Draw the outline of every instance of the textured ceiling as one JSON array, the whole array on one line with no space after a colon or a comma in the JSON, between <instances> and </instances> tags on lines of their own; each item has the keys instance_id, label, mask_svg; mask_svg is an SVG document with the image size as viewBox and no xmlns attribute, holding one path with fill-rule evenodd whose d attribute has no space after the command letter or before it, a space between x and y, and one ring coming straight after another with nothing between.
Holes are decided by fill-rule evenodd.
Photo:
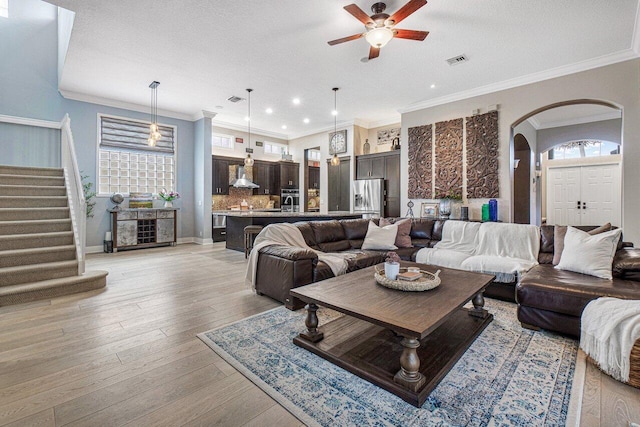
<instances>
[{"instance_id":1,"label":"textured ceiling","mask_svg":"<svg viewBox=\"0 0 640 427\"><path fill-rule=\"evenodd\" d=\"M252 123L254 127L292 136L333 125L333 86L341 87L338 97L339 121L359 119L372 123L399 119L398 110L414 104L631 49L638 0L529 0L433 0L400 24L399 28L431 31L425 42L395 39L382 49L380 58L367 62L360 62L368 53L368 44L362 39L331 47L326 41L361 32L364 27L342 8L352 1L304 1L298 0L258 1L184 0L178 1L136 0L48 0L77 13L60 87L63 92L71 92L142 105L148 105L150 81L159 80L159 108L195 116L203 109L218 113L216 119L241 124L248 111L246 103L233 104L225 100L232 95L245 96L245 88L252 87ZM450 67L446 59L464 53L470 62ZM392 13L404 4L404 0L389 0L387 12ZM373 1L356 1L368 13ZM294 96L301 99L300 105L294 106L291 101ZM273 108L274 114L265 114L266 107Z\"/></svg>"}]
</instances>

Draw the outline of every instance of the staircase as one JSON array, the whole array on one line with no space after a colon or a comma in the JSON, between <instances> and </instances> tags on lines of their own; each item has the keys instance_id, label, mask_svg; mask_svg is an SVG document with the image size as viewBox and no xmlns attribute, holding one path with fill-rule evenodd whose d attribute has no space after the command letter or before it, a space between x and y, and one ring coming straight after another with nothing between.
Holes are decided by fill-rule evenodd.
<instances>
[{"instance_id":1,"label":"staircase","mask_svg":"<svg viewBox=\"0 0 640 427\"><path fill-rule=\"evenodd\" d=\"M107 272L99 271L80 273L83 269L78 260L76 242L67 193L63 169L4 166L0 166L0 306L21 303L102 288L106 285Z\"/></svg>"}]
</instances>

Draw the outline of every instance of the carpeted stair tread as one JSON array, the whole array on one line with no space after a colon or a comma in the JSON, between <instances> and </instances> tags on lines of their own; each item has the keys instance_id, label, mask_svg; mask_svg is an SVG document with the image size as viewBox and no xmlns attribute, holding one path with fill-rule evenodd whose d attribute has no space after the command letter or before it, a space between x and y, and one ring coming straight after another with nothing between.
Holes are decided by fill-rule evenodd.
<instances>
[{"instance_id":1,"label":"carpeted stair tread","mask_svg":"<svg viewBox=\"0 0 640 427\"><path fill-rule=\"evenodd\" d=\"M7 267L0 268L0 287L23 283L33 282L57 278L75 276L78 272L78 262L75 260L69 260L65 261L60 261Z\"/></svg>"},{"instance_id":2,"label":"carpeted stair tread","mask_svg":"<svg viewBox=\"0 0 640 427\"><path fill-rule=\"evenodd\" d=\"M32 185L0 184L0 195L5 196L66 196L66 186L44 186Z\"/></svg>"},{"instance_id":3,"label":"carpeted stair tread","mask_svg":"<svg viewBox=\"0 0 640 427\"><path fill-rule=\"evenodd\" d=\"M36 264L61 261L70 261L76 259L76 249L75 245L62 245L64 246L41 247L0 251L0 268L24 265Z\"/></svg>"},{"instance_id":4,"label":"carpeted stair tread","mask_svg":"<svg viewBox=\"0 0 640 427\"><path fill-rule=\"evenodd\" d=\"M65 196L0 196L0 208L36 207L64 207L68 206L68 198Z\"/></svg>"},{"instance_id":5,"label":"carpeted stair tread","mask_svg":"<svg viewBox=\"0 0 640 427\"><path fill-rule=\"evenodd\" d=\"M24 220L51 219L61 219L70 218L70 211L69 207L32 207L30 208L0 208L0 221Z\"/></svg>"},{"instance_id":6,"label":"carpeted stair tread","mask_svg":"<svg viewBox=\"0 0 640 427\"><path fill-rule=\"evenodd\" d=\"M70 218L65 219L28 220L0 221L0 235L18 235L41 233L51 232L70 231L72 230L72 223Z\"/></svg>"},{"instance_id":7,"label":"carpeted stair tread","mask_svg":"<svg viewBox=\"0 0 640 427\"><path fill-rule=\"evenodd\" d=\"M74 240L73 231L63 231L61 232L53 232L29 234L5 235L6 236L0 235L0 251L5 250L22 249L45 246L59 246L73 244Z\"/></svg>"},{"instance_id":8,"label":"carpeted stair tread","mask_svg":"<svg viewBox=\"0 0 640 427\"><path fill-rule=\"evenodd\" d=\"M25 185L48 186L59 186L64 185L64 177L60 176L49 176L27 175L18 175L4 174L0 173L0 184L7 185Z\"/></svg>"},{"instance_id":9,"label":"carpeted stair tread","mask_svg":"<svg viewBox=\"0 0 640 427\"><path fill-rule=\"evenodd\" d=\"M65 174L62 168L31 167L27 166L18 166L0 165L0 174L22 175L39 176L56 176L61 177Z\"/></svg>"},{"instance_id":10,"label":"carpeted stair tread","mask_svg":"<svg viewBox=\"0 0 640 427\"><path fill-rule=\"evenodd\" d=\"M0 306L23 303L82 292L103 288L106 286L106 281L107 271L96 270L86 272L81 276L77 276L45 280L36 282L32 282L0 287Z\"/></svg>"}]
</instances>

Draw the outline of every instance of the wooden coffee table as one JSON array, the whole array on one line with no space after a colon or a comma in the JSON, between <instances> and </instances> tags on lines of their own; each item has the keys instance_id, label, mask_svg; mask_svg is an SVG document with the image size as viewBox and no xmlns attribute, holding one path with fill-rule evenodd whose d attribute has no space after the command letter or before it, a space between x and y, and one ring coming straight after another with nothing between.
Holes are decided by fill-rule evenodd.
<instances>
[{"instance_id":1,"label":"wooden coffee table","mask_svg":"<svg viewBox=\"0 0 640 427\"><path fill-rule=\"evenodd\" d=\"M417 407L422 405L430 393L444 377L494 317L484 309L483 291L495 276L405 262L403 266L414 265L431 272L440 271L441 284L437 289L421 292L407 292L389 289L377 284L374 278L374 267L368 268L291 290L291 294L307 303L306 330L293 339L295 345L302 347L398 396ZM317 313L318 305L347 314L319 327ZM468 309L461 307L471 300L474 308Z\"/></svg>"}]
</instances>

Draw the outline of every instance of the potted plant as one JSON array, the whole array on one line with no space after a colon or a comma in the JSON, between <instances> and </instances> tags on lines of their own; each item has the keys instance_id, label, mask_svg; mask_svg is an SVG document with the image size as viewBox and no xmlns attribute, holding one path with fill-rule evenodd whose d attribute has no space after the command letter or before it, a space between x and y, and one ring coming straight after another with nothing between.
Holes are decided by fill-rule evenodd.
<instances>
[{"instance_id":1,"label":"potted plant","mask_svg":"<svg viewBox=\"0 0 640 427\"><path fill-rule=\"evenodd\" d=\"M161 199L164 200L164 207L167 208L173 207L173 203L172 205L173 200L180 198L179 192L176 192L172 191L168 192L164 189L158 194Z\"/></svg>"},{"instance_id":2,"label":"potted plant","mask_svg":"<svg viewBox=\"0 0 640 427\"><path fill-rule=\"evenodd\" d=\"M451 189L444 197L440 199L439 210L441 217L447 219L451 216L454 203L457 207L462 201L462 195L456 192L455 190Z\"/></svg>"},{"instance_id":3,"label":"potted plant","mask_svg":"<svg viewBox=\"0 0 640 427\"><path fill-rule=\"evenodd\" d=\"M396 280L400 267L400 262L401 260L397 253L392 251L386 254L385 265L385 276L392 280Z\"/></svg>"}]
</instances>

